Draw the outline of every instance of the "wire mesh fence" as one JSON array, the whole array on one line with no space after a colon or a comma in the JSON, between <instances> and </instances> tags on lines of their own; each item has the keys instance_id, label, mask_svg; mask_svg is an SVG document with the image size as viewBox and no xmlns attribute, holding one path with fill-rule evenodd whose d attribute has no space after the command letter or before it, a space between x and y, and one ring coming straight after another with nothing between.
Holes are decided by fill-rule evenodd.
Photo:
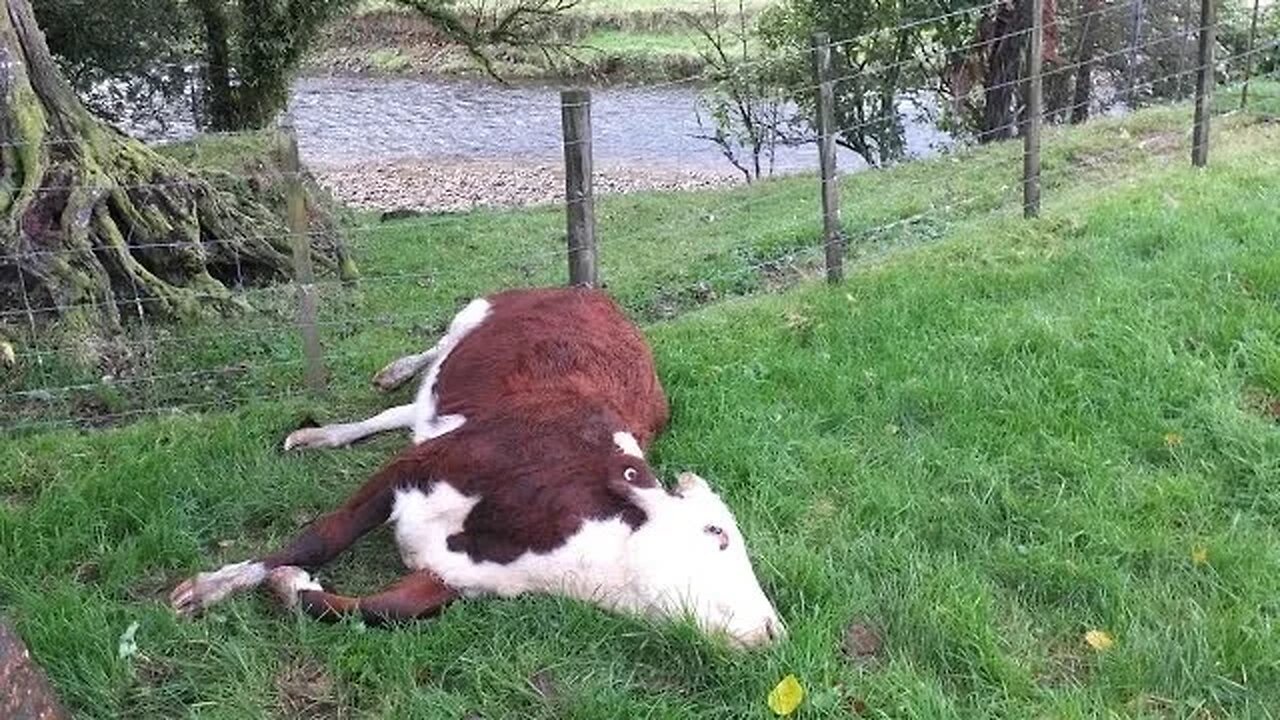
<instances>
[{"instance_id":1,"label":"wire mesh fence","mask_svg":"<svg viewBox=\"0 0 1280 720\"><path fill-rule=\"evenodd\" d=\"M821 61L795 95L812 101L812 121L784 141L812 162L771 179L725 172L706 189L684 192L612 193L591 151L619 139L608 122L591 127L592 95L579 91L546 111L568 131L538 159L566 190L559 203L458 213L369 207L336 211L340 219L321 228L303 206L302 187L318 179L260 134L224 134L175 150L177 161L199 168L218 164L216 142L245 143L271 165L290 219L252 239L262 251L292 257L293 278L268 283L242 267L242 241L202 235L197 243L125 238L124 245L84 247L74 262L146 264L152 251L180 249L202 259L218 258L220 281L190 296L214 310L188 323L160 319L172 299L136 284L110 288L110 299L66 299L40 290L32 260L62 261L64 251L40 246L38 228L18 226L19 249L0 257L1 294L0 335L14 352L10 366L0 371L0 426L9 432L115 425L153 414L198 413L258 402L360 397L376 371L392 360L432 344L461 305L476 296L507 287L599 282L640 320L660 320L720 298L777 290L806 279L847 275L899 249L925 244L967 226L1037 214L1042 199L1050 214L1055 198L1096 191L1175 163L1188 163L1212 146L1210 114L1236 124L1264 120L1280 39L1254 21L1246 39L1214 40L1221 26L1208 1L1190 17L1145 16L1141 2L1052 4L1050 13L1026 12L1023 24L956 46L923 44L891 62L872 64L853 57L859 44L884 35L1022 6L993 2L917 19L859 36L829 39L789 51L793 59L839 57L844 73ZM974 84L962 98L988 100L1010 90L1006 116L966 132L950 132L931 157L866 160L851 139L862 130L900 119L899 97L891 98L883 112L852 114L833 106L884 75L912 70L927 78L957 54L991 64L1001 42L1017 44L1015 72ZM41 194L148 193L173 183L104 184L49 184L29 191ZM360 272L346 278L334 262L308 271L314 245L337 242ZM1130 38L1119 48L1085 51L1089 25ZM1083 95L1064 81L1109 66L1111 83L1094 83ZM1071 27L1078 46L1049 53L1031 37L1058 37ZM262 178L235 166L218 168L223 182L253 185ZM82 319L101 316L109 301L116 331L88 330ZM357 192L359 181L339 174L341 187L326 188L339 198ZM485 182L507 184L513 179L495 171ZM1142 105L1154 105L1138 120L1124 118ZM834 161L818 163L824 140Z\"/></svg>"}]
</instances>

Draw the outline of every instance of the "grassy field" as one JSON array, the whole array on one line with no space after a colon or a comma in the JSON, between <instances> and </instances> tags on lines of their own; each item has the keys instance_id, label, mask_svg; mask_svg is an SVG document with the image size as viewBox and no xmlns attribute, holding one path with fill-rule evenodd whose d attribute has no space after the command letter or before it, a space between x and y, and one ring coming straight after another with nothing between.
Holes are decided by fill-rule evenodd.
<instances>
[{"instance_id":1,"label":"grassy field","mask_svg":"<svg viewBox=\"0 0 1280 720\"><path fill-rule=\"evenodd\" d=\"M558 22L554 44L563 44L563 51L546 54L536 48L499 48L493 53L494 67L503 78L616 82L644 82L674 80L698 77L705 67L704 52L710 49L692 22L711 28L717 12L727 27L737 27L738 5L706 0L678 3L667 0L584 0L565 12ZM442 45L431 25L403 6L379 0L362 4L347 21L329 28L307 62L309 72L361 72L380 75L429 74L451 76L483 76L483 68L462 49ZM741 8L748 19L755 16L769 3L753 0Z\"/></svg>"},{"instance_id":2,"label":"grassy field","mask_svg":"<svg viewBox=\"0 0 1280 720\"><path fill-rule=\"evenodd\" d=\"M64 337L26 339L21 323L0 327L0 333L18 340L19 367L0 376L0 415L7 425L63 419L89 425L107 424L147 408L181 406L197 411L253 398L301 394L300 360L292 321L296 302L291 287L247 292L256 311L232 323L190 327L140 325L121 343L81 337L73 330ZM373 406L364 392L367 378L383 364L391 347L406 352L442 331L454 311L471 296L499 286L563 282L563 209L547 207L518 211L489 211L381 222L372 216L355 218L348 237L364 276L357 288L346 288L331 278L321 281L321 329L338 401ZM628 309L644 321L659 320L721 298L780 289L811 273L819 261L820 212L813 178L800 175L717 192L604 196L596 204L604 279ZM885 253L950 235L958 225L1020 210L1020 147L1014 143L850 177L842 184L844 225L853 242L853 262L872 262ZM1104 120L1080 129L1049 130L1044 154L1045 190L1052 194L1116 181L1186 159L1186 107L1152 109L1126 121ZM217 139L169 150L180 160L236 171L237 158L269 156L270 138ZM1273 86L1260 85L1258 102L1280 107ZM1227 128L1254 121L1240 116L1222 120Z\"/></svg>"},{"instance_id":3,"label":"grassy field","mask_svg":"<svg viewBox=\"0 0 1280 720\"><path fill-rule=\"evenodd\" d=\"M161 598L185 574L268 549L341 499L403 441L392 437L347 450L283 456L277 444L303 414L349 419L385 402L366 387L367 376L391 357L419 347L465 296L500 284L553 281L561 267L527 260L558 248L559 210L489 213L376 225L357 246L368 280L359 290L332 289L326 337L336 362L331 398L246 402L239 410L150 419L110 430L33 432L0 441L0 606L81 717L770 718L765 695L788 672L809 690L801 717L1274 717L1280 707L1280 186L1280 125L1246 114L1218 121L1209 170L1186 169L1185 107L1049 134L1045 218L1027 223L1016 217L1016 147L1005 146L852 178L844 185L847 229L860 243L844 286L792 285L814 269L815 191L804 177L719 193L612 198L600 207L604 265L611 288L645 325L673 402L673 423L654 454L665 476L689 467L710 478L736 510L764 582L792 630L787 644L741 657L672 627L654 627L553 598L460 602L437 620L390 630L321 625L278 610L264 597L242 597L191 623L174 618ZM289 331L237 339L252 317L204 344L177 334L189 362L219 369L239 355L250 361L235 392L287 390L297 369L257 368L269 359L294 360ZM380 531L319 576L328 586L359 593L399 574L388 534ZM850 659L839 648L850 623L876 628L884 648ZM137 621L137 654L120 658L118 637ZM1088 630L1106 631L1115 645L1099 652L1083 641Z\"/></svg>"}]
</instances>

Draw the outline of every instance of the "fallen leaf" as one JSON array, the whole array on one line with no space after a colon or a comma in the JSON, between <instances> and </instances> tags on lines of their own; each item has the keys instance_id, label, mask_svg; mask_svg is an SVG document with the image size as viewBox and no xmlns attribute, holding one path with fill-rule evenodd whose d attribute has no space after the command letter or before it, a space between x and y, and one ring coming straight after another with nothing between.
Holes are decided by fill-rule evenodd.
<instances>
[{"instance_id":1,"label":"fallen leaf","mask_svg":"<svg viewBox=\"0 0 1280 720\"><path fill-rule=\"evenodd\" d=\"M787 674L769 694L767 700L770 708L777 716L784 716L789 715L797 709L804 699L804 689L794 674Z\"/></svg>"},{"instance_id":2,"label":"fallen leaf","mask_svg":"<svg viewBox=\"0 0 1280 720\"><path fill-rule=\"evenodd\" d=\"M1114 640L1109 634L1104 631L1095 629L1087 631L1084 636L1086 643L1095 650L1101 652L1108 650L1113 646Z\"/></svg>"},{"instance_id":3,"label":"fallen leaf","mask_svg":"<svg viewBox=\"0 0 1280 720\"><path fill-rule=\"evenodd\" d=\"M138 653L138 649L135 638L136 633L140 626L139 622L133 621L121 635L118 642L118 657L122 660L126 660L131 658Z\"/></svg>"},{"instance_id":4,"label":"fallen leaf","mask_svg":"<svg viewBox=\"0 0 1280 720\"><path fill-rule=\"evenodd\" d=\"M1194 547L1191 553L1191 558L1194 565L1200 566L1208 563L1208 549L1204 547Z\"/></svg>"}]
</instances>

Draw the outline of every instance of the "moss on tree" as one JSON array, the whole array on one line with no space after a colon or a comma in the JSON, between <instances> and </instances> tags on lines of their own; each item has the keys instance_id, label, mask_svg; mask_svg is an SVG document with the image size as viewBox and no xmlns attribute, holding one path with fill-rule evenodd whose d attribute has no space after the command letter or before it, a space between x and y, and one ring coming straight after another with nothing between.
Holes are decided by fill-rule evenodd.
<instances>
[{"instance_id":1,"label":"moss on tree","mask_svg":"<svg viewBox=\"0 0 1280 720\"><path fill-rule=\"evenodd\" d=\"M0 13L0 302L6 310L33 308L32 319L59 319L67 325L119 329L122 312L142 312L162 318L186 318L243 307L232 289L241 278L259 282L287 279L291 266L289 240L281 217L255 192L234 191L100 122L87 111L53 62L28 0L4 0L5 13ZM315 258L322 267L338 269L341 252L336 242Z\"/></svg>"}]
</instances>

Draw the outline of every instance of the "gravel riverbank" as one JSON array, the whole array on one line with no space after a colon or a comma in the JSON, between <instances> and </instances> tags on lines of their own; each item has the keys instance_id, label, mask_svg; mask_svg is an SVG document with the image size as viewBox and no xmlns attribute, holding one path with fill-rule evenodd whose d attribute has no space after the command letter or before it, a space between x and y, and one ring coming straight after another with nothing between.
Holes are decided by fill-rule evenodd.
<instances>
[{"instance_id":1,"label":"gravel riverbank","mask_svg":"<svg viewBox=\"0 0 1280 720\"><path fill-rule=\"evenodd\" d=\"M564 195L563 169L559 163L528 161L521 162L484 160L435 160L414 159L334 166L319 165L312 168L322 184L340 201L350 206L368 210L386 210L408 209L425 212L457 212L483 207L515 207L562 202ZM686 190L719 187L741 182L741 176L728 172L617 164L595 168L596 196L650 190Z\"/></svg>"}]
</instances>

